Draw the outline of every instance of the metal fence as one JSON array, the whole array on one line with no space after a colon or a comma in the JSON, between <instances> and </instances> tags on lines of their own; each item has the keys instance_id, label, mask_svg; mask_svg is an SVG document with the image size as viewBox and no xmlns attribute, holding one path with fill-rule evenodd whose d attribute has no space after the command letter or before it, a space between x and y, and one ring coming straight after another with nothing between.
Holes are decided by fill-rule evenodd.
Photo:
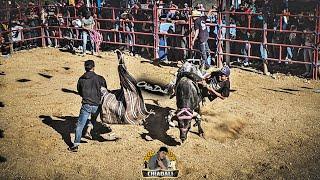
<instances>
[{"instance_id":1,"label":"metal fence","mask_svg":"<svg viewBox=\"0 0 320 180\"><path fill-rule=\"evenodd\" d=\"M289 17L312 18L315 29L308 32L298 31L284 30L282 26L282 19L283 14L276 14L280 21L280 29L269 29L266 27L252 27L252 18L262 14L256 13L222 12L214 12L218 15L216 23L208 23L209 28L217 28L217 38L210 37L209 40L214 40L217 45L217 49L210 52L216 55L216 63L219 68L225 60L229 61L230 57L248 58L250 60L262 60L261 56L254 56L252 46L267 46L277 50L278 57L268 57L264 60L271 61L276 61L284 63L301 64L309 65L313 70L312 79L318 79L319 61L320 23L320 7L317 5L315 16L284 15ZM108 19L96 18L95 21L101 23L121 23L122 27L127 23L133 23L134 25L146 23L153 26L152 32L143 32L129 31L124 28L120 29L111 28L107 29L97 29L104 37L102 44L115 45L122 45L130 47L141 47L153 49L154 59L159 59L159 48L164 48L184 52L199 51L192 47L191 43L193 36L193 19L189 16L187 20L179 20L172 22L176 25L184 26L185 30L180 34L174 33L160 32L159 27L164 21L159 18L159 10L170 10L165 8L160 8L154 5L152 9L139 9L139 11L144 11L149 12L153 19L148 21L130 20L118 20L116 14L124 9L111 7L91 8L90 10L96 13L106 11L111 11L111 15ZM66 26L44 26L44 25L17 30L21 33L21 40L14 43L36 40L41 43L42 46L46 46L46 39L49 38L58 41L64 39L62 32L66 29L77 31L82 29L71 27L67 24ZM273 42L269 42L265 39L268 33L276 33L282 37L289 33L295 33L303 35L311 35L314 37L312 45L308 46L296 45L291 45L283 43ZM309 49L313 55L313 61L305 61L305 59L295 60L287 60L282 56L283 52L287 47L292 48L297 48L303 51ZM238 31L243 30L251 32L259 32L263 34L261 41L256 41L230 38L229 35L223 36L222 31L228 32L232 29ZM243 16L248 19L248 26L232 26L223 22L223 19L231 15ZM165 36L169 38L177 38L184 39L185 43L185 47L177 46L159 45L160 36ZM26 16L22 13L25 12L25 8L14 9L0 9L2 16L11 12L16 12L14 20L24 20ZM248 44L248 53L244 55L243 54L230 51L230 42L233 46ZM72 17L64 17L68 23L68 19L77 19L77 9L73 6L68 6L67 9L73 9L74 12ZM118 35L131 35L131 42L120 41ZM153 43L147 44L142 44L141 38L151 37ZM36 33L37 37L24 38L24 34L31 31ZM52 29L57 32L55 36L51 36L45 32L48 29ZM9 30L0 33L3 35L10 35L14 30ZM4 24L9 24L8 19L1 19L0 22ZM75 41L82 41L78 38L69 38ZM45 6L34 6L39 10ZM12 45L12 41L5 43ZM182 9L176 9L180 11L186 11ZM59 8L57 10L59 14Z\"/></svg>"}]
</instances>

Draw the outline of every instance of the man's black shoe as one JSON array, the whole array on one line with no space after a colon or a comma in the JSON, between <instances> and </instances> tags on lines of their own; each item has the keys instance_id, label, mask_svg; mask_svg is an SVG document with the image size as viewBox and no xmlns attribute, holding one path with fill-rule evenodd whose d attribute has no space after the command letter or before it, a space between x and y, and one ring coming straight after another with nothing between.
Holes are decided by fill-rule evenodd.
<instances>
[{"instance_id":1,"label":"man's black shoe","mask_svg":"<svg viewBox=\"0 0 320 180\"><path fill-rule=\"evenodd\" d=\"M78 152L78 146L71 146L73 147L69 147L68 150L72 152Z\"/></svg>"}]
</instances>

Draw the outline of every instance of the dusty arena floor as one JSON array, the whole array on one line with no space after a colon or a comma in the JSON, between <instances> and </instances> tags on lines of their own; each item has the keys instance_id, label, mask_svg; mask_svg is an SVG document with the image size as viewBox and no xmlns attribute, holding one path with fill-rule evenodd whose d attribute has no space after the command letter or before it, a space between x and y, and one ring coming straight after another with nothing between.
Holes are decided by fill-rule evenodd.
<instances>
[{"instance_id":1,"label":"dusty arena floor","mask_svg":"<svg viewBox=\"0 0 320 180\"><path fill-rule=\"evenodd\" d=\"M114 53L103 53L101 58L91 56L81 57L67 53L63 53L56 49L34 49L29 51L15 53L12 58L0 60L0 128L3 132L0 139L0 179L135 179L142 178L143 158L149 150L157 151L160 146L166 146L177 156L181 179L198 179L202 178L215 179L320 179L320 94L315 92L320 86L319 82L279 74L272 78L256 73L233 68L231 78L232 92L229 98L224 100L207 101L202 108L203 124L207 139L201 138L194 133L189 133L188 139L183 145L179 144L178 129L169 129L164 118L170 108L175 108L175 100L165 96L155 95L143 92L148 109L153 109L156 114L147 118L148 126L112 125L113 130L121 139L115 142L91 140L82 143L78 153L72 153L67 150L67 141L74 138L74 129L79 111L81 99L76 93L76 82L83 73L83 61L90 58L96 61L96 72L106 78L109 89L119 89L119 79L117 71L117 59ZM177 68L168 66L156 67L140 58L125 56L128 70L136 79L146 79L163 85L169 82ZM152 137L154 141L145 141L146 135Z\"/></svg>"}]
</instances>

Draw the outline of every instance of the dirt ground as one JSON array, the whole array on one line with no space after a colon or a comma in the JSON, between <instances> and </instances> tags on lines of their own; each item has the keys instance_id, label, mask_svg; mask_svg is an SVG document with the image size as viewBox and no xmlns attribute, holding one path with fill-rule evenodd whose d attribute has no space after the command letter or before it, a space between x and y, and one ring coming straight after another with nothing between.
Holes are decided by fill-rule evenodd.
<instances>
[{"instance_id":1,"label":"dirt ground","mask_svg":"<svg viewBox=\"0 0 320 180\"><path fill-rule=\"evenodd\" d=\"M96 61L96 72L106 78L109 89L119 89L116 54L109 52L103 53L101 58L91 56L81 57L67 53L63 53L56 49L35 49L16 53L11 59L0 59L0 127L4 137L0 139L0 179L142 179L143 158L149 150L157 151L160 146L166 146L177 156L180 179L320 179L320 94L315 92L320 86L320 82L310 81L296 77L278 74L273 77L264 76L256 72L232 68L231 83L232 94L225 100L207 101L202 108L202 112L204 120L203 125L207 139L201 138L195 133L189 133L188 139L183 145L179 143L179 133L177 128L169 128L164 118L170 108L175 108L175 99L143 92L148 109L153 109L156 114L148 118L146 126L122 125L111 125L112 129L121 139L117 142L90 140L85 140L77 153L72 153L67 150L67 141L74 138L74 128L79 112L81 99L76 93L76 82L83 72L83 61L90 58ZM164 85L170 81L177 68L167 66L157 67L140 58L125 56L128 70L138 80L148 80ZM145 135L152 137L154 141L145 141Z\"/></svg>"}]
</instances>

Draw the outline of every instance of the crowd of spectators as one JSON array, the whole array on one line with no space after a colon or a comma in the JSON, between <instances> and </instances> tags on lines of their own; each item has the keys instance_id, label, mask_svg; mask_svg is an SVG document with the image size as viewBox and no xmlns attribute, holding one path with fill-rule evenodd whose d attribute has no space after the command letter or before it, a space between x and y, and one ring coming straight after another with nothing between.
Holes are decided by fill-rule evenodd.
<instances>
[{"instance_id":1,"label":"crowd of spectators","mask_svg":"<svg viewBox=\"0 0 320 180\"><path fill-rule=\"evenodd\" d=\"M284 0L280 9L273 9L272 0L264 0L264 3L257 4L255 0L245 0L239 5L228 8L213 6L207 10L203 4L197 4L191 8L188 3L175 4L171 1L148 1L143 4L135 0L131 0L128 4L122 4L120 8L112 9L112 4L104 0L99 8L96 4L90 4L91 8L82 0L78 0L74 5L65 3L47 4L40 6L30 3L26 5L13 5L9 18L10 22L1 21L0 28L1 34L0 38L2 53L7 55L10 51L7 45L11 40L14 50L27 49L44 45L41 36L46 36L44 46L64 48L73 52L84 52L88 49L92 50L96 48L91 42L87 47L82 27L85 19L92 17L92 28L99 30L104 40L110 43L102 43L102 50L107 50L111 48L122 48L128 50L131 55L140 54L150 58L154 56L161 60L175 61L188 58L197 54L186 50L175 50L171 48L165 48L160 46L171 46L189 49L189 36L192 31L189 18L194 10L200 11L202 16L207 18L209 37L209 47L212 53L213 63L218 50L218 34L221 29L221 39L227 38L248 41L247 43L231 42L230 53L235 54L257 56L263 59L268 58L279 59L279 55L288 62L292 60L302 60L308 62L313 62L313 50L294 47L283 47L281 53L278 46L265 45L268 43L273 43L300 46L315 46L315 21L314 14L307 12L301 12L296 16L289 16L291 12L288 5L288 1ZM159 21L159 44L158 54L154 55L154 51L150 47L154 47L155 20ZM244 66L251 65L248 57L233 57L232 60L237 62ZM218 17L218 11L230 11L230 16L223 15L219 26ZM306 65L304 76L310 76L312 72L310 65ZM272 29L276 31L253 30L237 27L250 27L255 28L266 29ZM158 17L154 17L155 13L153 11L155 4L158 8ZM6 13L1 13L1 19L5 19ZM231 28L226 28L228 18ZM174 37L169 34L178 34L183 36ZM225 51L225 41L221 47ZM287 34L285 30L295 31ZM250 41L258 42L261 44L249 43ZM132 32L142 32L136 34ZM22 39L30 39L25 41Z\"/></svg>"}]
</instances>

